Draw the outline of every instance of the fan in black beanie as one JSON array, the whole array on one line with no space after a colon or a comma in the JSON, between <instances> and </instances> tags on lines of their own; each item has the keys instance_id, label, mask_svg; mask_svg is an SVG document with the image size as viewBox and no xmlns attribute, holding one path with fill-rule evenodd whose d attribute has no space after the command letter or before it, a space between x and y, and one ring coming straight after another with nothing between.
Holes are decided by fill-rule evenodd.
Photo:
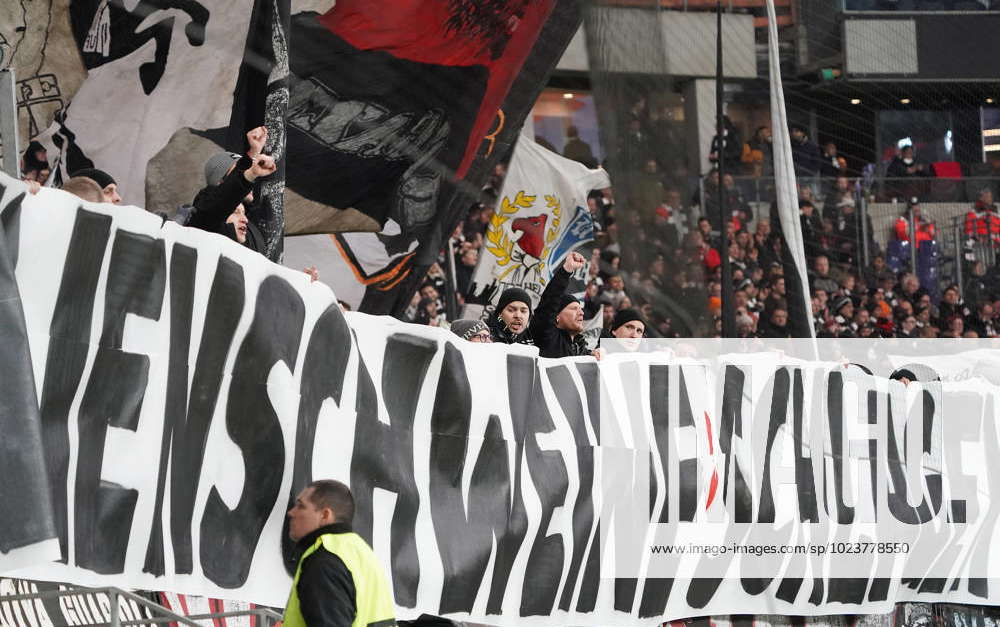
<instances>
[{"instance_id":1,"label":"fan in black beanie","mask_svg":"<svg viewBox=\"0 0 1000 627\"><path fill-rule=\"evenodd\" d=\"M527 330L531 314L531 298L526 290L516 287L510 287L502 293L495 309L495 315L488 320L488 325L494 342L509 344L533 344L532 339Z\"/></svg>"},{"instance_id":2,"label":"fan in black beanie","mask_svg":"<svg viewBox=\"0 0 1000 627\"><path fill-rule=\"evenodd\" d=\"M619 339L634 338L642 338L645 331L645 322L639 312L634 309L628 308L618 311L615 315L610 328L612 336Z\"/></svg>"},{"instance_id":3,"label":"fan in black beanie","mask_svg":"<svg viewBox=\"0 0 1000 627\"><path fill-rule=\"evenodd\" d=\"M111 175L101 170L94 168L85 168L72 173L71 178L84 177L92 180L102 189L103 202L117 204L121 203L122 199L118 191L117 183Z\"/></svg>"}]
</instances>

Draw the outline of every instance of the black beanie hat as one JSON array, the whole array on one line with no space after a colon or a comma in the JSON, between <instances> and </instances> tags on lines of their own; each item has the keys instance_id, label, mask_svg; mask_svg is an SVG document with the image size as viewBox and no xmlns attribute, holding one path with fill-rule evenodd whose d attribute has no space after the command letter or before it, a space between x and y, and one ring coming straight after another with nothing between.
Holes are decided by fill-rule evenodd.
<instances>
[{"instance_id":1,"label":"black beanie hat","mask_svg":"<svg viewBox=\"0 0 1000 627\"><path fill-rule=\"evenodd\" d=\"M615 315L611 324L610 329L612 332L626 323L633 321L637 321L642 322L645 326L645 322L640 314L637 310L630 308L629 308L618 311Z\"/></svg>"},{"instance_id":2,"label":"black beanie hat","mask_svg":"<svg viewBox=\"0 0 1000 627\"><path fill-rule=\"evenodd\" d=\"M112 184L116 184L115 179L110 175L102 170L94 168L85 168L72 173L71 177L85 177L95 181L102 190Z\"/></svg>"},{"instance_id":3,"label":"black beanie hat","mask_svg":"<svg viewBox=\"0 0 1000 627\"><path fill-rule=\"evenodd\" d=\"M557 315L564 309L569 305L573 303L580 303L579 299L574 296L570 294L563 294L560 298L559 305L557 311Z\"/></svg>"},{"instance_id":4,"label":"black beanie hat","mask_svg":"<svg viewBox=\"0 0 1000 627\"><path fill-rule=\"evenodd\" d=\"M512 287L505 290L501 295L497 304L495 311L498 316L511 302L522 302L527 305L530 313L532 305L531 299L527 291L521 288L516 287Z\"/></svg>"}]
</instances>

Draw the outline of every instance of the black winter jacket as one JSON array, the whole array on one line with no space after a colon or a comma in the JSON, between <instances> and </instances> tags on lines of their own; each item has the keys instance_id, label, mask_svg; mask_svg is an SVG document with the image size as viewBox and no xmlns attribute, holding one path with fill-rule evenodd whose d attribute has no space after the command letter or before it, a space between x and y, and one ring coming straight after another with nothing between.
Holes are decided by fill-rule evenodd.
<instances>
[{"instance_id":1,"label":"black winter jacket","mask_svg":"<svg viewBox=\"0 0 1000 627\"><path fill-rule=\"evenodd\" d=\"M217 186L208 186L199 191L195 198L187 225L207 231L224 235L234 241L238 241L234 225L225 222L252 189L254 185L242 175L252 164L249 157L244 155L237 163L232 172ZM243 245L259 253L264 254L265 242L262 234L252 221L248 219L248 230L246 240Z\"/></svg>"},{"instance_id":2,"label":"black winter jacket","mask_svg":"<svg viewBox=\"0 0 1000 627\"><path fill-rule=\"evenodd\" d=\"M487 319L487 325L490 331L493 342L507 344L517 344L534 345L530 331L530 326L523 332L519 334L515 334L506 328L506 325L499 319L498 315L493 315Z\"/></svg>"},{"instance_id":3,"label":"black winter jacket","mask_svg":"<svg viewBox=\"0 0 1000 627\"><path fill-rule=\"evenodd\" d=\"M572 275L560 266L554 273L543 293L529 325L529 330L541 357L561 358L559 357L590 355L582 333L572 338L569 333L556 326L555 319L559 312L558 308L571 276Z\"/></svg>"}]
</instances>

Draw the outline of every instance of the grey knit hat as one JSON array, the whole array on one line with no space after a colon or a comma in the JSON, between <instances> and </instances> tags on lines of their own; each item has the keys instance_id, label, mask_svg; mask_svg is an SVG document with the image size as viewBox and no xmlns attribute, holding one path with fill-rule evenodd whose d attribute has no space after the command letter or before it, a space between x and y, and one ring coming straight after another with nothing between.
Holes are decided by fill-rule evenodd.
<instances>
[{"instance_id":1,"label":"grey knit hat","mask_svg":"<svg viewBox=\"0 0 1000 627\"><path fill-rule=\"evenodd\" d=\"M214 155L207 160L204 167L205 178L208 186L215 186L220 184L234 163L242 157L239 154L227 152L221 152Z\"/></svg>"},{"instance_id":2,"label":"grey knit hat","mask_svg":"<svg viewBox=\"0 0 1000 627\"><path fill-rule=\"evenodd\" d=\"M467 340L480 333L489 331L486 323L481 320L465 319L460 319L451 323L450 330L461 338Z\"/></svg>"}]
</instances>

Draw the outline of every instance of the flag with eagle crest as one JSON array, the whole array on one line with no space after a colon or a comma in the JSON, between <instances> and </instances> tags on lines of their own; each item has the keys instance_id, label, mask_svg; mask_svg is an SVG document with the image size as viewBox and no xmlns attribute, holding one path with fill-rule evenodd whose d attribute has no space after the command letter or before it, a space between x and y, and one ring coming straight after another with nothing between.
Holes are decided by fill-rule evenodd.
<instances>
[{"instance_id":1,"label":"flag with eagle crest","mask_svg":"<svg viewBox=\"0 0 1000 627\"><path fill-rule=\"evenodd\" d=\"M494 305L504 289L515 286L525 289L532 296L535 306L554 269L558 267L569 252L594 239L594 224L587 206L587 195L592 190L610 187L608 173L602 169L592 170L577 162L563 157L522 136L515 149L497 206L488 226L480 260L473 277L472 291L475 301Z\"/></svg>"}]
</instances>

